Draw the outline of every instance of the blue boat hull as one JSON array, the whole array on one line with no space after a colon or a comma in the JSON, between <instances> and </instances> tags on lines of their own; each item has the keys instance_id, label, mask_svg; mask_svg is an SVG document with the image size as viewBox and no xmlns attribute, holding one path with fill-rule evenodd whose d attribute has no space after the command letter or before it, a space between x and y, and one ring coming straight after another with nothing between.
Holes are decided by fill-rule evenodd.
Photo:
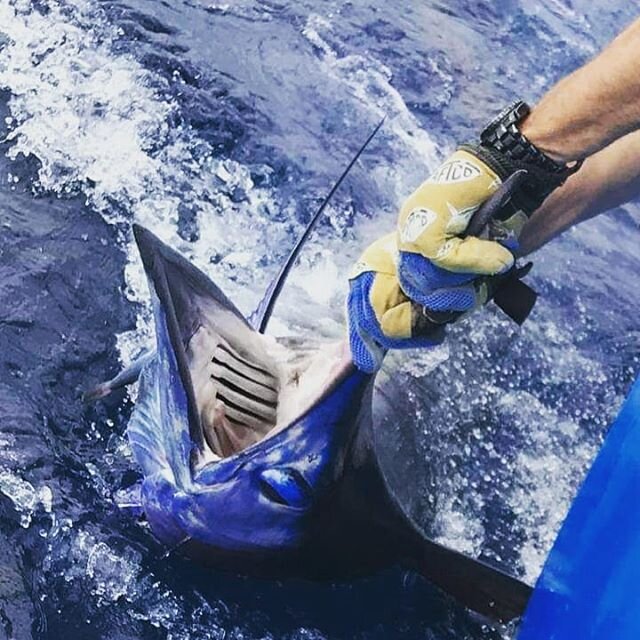
<instances>
[{"instance_id":1,"label":"blue boat hull","mask_svg":"<svg viewBox=\"0 0 640 640\"><path fill-rule=\"evenodd\" d=\"M517 640L638 640L640 634L640 377L631 390L571 508L539 579Z\"/></svg>"}]
</instances>

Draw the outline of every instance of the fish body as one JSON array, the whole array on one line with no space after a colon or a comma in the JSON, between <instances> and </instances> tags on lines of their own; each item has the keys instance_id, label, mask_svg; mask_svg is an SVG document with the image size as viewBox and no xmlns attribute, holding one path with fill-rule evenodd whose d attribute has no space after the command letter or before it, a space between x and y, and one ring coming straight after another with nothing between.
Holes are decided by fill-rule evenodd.
<instances>
[{"instance_id":1,"label":"fish body","mask_svg":"<svg viewBox=\"0 0 640 640\"><path fill-rule=\"evenodd\" d=\"M156 353L142 368L138 400L127 430L135 457L143 472L142 505L153 532L163 542L198 560L226 570L272 577L340 578L361 575L395 563L413 568L476 611L503 621L520 615L531 591L528 586L496 569L444 547L428 539L399 502L386 480L376 453L385 445L374 427L373 402L375 376L362 373L353 366L346 345L339 344L308 350L280 344L256 331L233 304L209 278L147 230L136 225L134 231L149 283L155 319Z\"/></svg>"}]
</instances>

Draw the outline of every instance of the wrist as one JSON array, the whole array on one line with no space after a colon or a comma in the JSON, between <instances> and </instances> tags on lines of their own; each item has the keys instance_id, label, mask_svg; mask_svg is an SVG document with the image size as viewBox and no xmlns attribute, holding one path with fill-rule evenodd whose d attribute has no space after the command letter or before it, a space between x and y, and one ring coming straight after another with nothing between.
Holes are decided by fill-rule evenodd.
<instances>
[{"instance_id":1,"label":"wrist","mask_svg":"<svg viewBox=\"0 0 640 640\"><path fill-rule=\"evenodd\" d=\"M578 159L566 146L560 143L562 136L558 134L557 127L553 126L553 120L548 117L541 117L540 112L534 108L523 120L518 128L523 135L544 154L554 161L560 164L565 164Z\"/></svg>"},{"instance_id":2,"label":"wrist","mask_svg":"<svg viewBox=\"0 0 640 640\"><path fill-rule=\"evenodd\" d=\"M500 114L489 123L481 133L479 143L462 147L474 153L492 169L503 181L516 172L522 170L526 171L526 175L518 191L513 199L513 206L529 215L538 208L545 198L579 168L579 163L572 167L558 161L533 142L521 129L529 114L529 107L523 101L517 101L503 110Z\"/></svg>"}]
</instances>

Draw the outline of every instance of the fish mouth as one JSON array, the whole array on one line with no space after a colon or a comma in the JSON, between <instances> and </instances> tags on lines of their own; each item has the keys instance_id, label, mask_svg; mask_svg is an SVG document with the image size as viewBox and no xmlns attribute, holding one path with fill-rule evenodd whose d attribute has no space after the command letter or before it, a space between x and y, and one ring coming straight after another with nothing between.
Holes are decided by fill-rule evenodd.
<instances>
[{"instance_id":1,"label":"fish mouth","mask_svg":"<svg viewBox=\"0 0 640 640\"><path fill-rule=\"evenodd\" d=\"M311 345L302 341L278 340L255 331L235 306L205 274L143 227L134 224L134 235L140 251L154 302L158 348L163 342L175 360L188 407L189 434L197 450L195 465L200 466L233 456L279 433L323 400L337 384L354 370L347 343Z\"/></svg>"},{"instance_id":2,"label":"fish mouth","mask_svg":"<svg viewBox=\"0 0 640 640\"><path fill-rule=\"evenodd\" d=\"M187 347L198 412L209 452L206 462L235 455L271 437L285 429L323 400L340 381L346 377L353 366L350 359L344 357L344 343L328 344L314 349L302 348L288 341L270 339L262 336L267 357L256 357L256 353L239 352L237 344L204 327L195 334Z\"/></svg>"}]
</instances>

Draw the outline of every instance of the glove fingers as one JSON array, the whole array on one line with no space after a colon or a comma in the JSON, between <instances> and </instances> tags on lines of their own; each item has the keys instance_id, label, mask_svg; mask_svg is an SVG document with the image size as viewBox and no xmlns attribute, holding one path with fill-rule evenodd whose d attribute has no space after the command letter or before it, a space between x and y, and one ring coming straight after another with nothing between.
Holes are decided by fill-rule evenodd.
<instances>
[{"instance_id":1,"label":"glove fingers","mask_svg":"<svg viewBox=\"0 0 640 640\"><path fill-rule=\"evenodd\" d=\"M376 358L373 351L368 347L353 321L350 317L348 321L349 331L349 344L353 362L356 367L366 373L374 373L379 367L381 362L381 358Z\"/></svg>"},{"instance_id":2,"label":"glove fingers","mask_svg":"<svg viewBox=\"0 0 640 640\"><path fill-rule=\"evenodd\" d=\"M505 272L514 265L514 255L499 243L474 237L460 238L455 237L446 241L438 255L431 259L434 264L445 269L459 273L471 273L479 275L493 275Z\"/></svg>"},{"instance_id":3,"label":"glove fingers","mask_svg":"<svg viewBox=\"0 0 640 640\"><path fill-rule=\"evenodd\" d=\"M377 316L371 299L372 295L372 289L376 280L382 276L372 272L368 272L359 277L356 281L359 287L359 291L357 317L357 322L360 333L370 336L378 342L383 337L381 333Z\"/></svg>"},{"instance_id":4,"label":"glove fingers","mask_svg":"<svg viewBox=\"0 0 640 640\"><path fill-rule=\"evenodd\" d=\"M411 337L412 323L412 303L407 301L393 307L385 312L381 319L380 324L383 334L387 337L393 339L405 339Z\"/></svg>"},{"instance_id":5,"label":"glove fingers","mask_svg":"<svg viewBox=\"0 0 640 640\"><path fill-rule=\"evenodd\" d=\"M489 238L498 242L515 254L519 251L519 238L523 228L529 219L522 211L518 210L505 220L492 220L489 225Z\"/></svg>"},{"instance_id":6,"label":"glove fingers","mask_svg":"<svg viewBox=\"0 0 640 640\"><path fill-rule=\"evenodd\" d=\"M439 267L423 256L418 254L406 252L400 252L398 264L398 278L401 286L408 298L423 306L427 305L428 296L440 289L455 287L472 282L477 276L471 273L454 273Z\"/></svg>"},{"instance_id":7,"label":"glove fingers","mask_svg":"<svg viewBox=\"0 0 640 640\"><path fill-rule=\"evenodd\" d=\"M420 335L414 335L414 329L417 324L417 320L416 316L421 314L421 307L410 301L406 301L387 311L382 318L383 331L388 335L390 330L385 329L385 327L401 328L408 333L403 337L395 337L388 339L386 346L389 348L401 349L429 347L441 343L444 337L442 327L436 327L432 333Z\"/></svg>"},{"instance_id":8,"label":"glove fingers","mask_svg":"<svg viewBox=\"0 0 640 640\"><path fill-rule=\"evenodd\" d=\"M466 235L473 236L481 236L483 230L488 223L495 219L504 217L504 213L509 205L511 199L518 190L527 174L526 170L518 170L510 176L498 188L480 207L473 216L468 226ZM512 204L511 208L515 210Z\"/></svg>"},{"instance_id":9,"label":"glove fingers","mask_svg":"<svg viewBox=\"0 0 640 640\"><path fill-rule=\"evenodd\" d=\"M351 281L347 303L349 343L353 361L356 367L367 373L373 373L380 368L386 349L399 349L428 347L440 343L444 337L441 331L431 334L411 337L417 313L421 313L418 307L403 295L396 282L386 282L387 275L367 272ZM378 319L372 301L372 291L375 283L381 289L392 287L385 299L392 304ZM399 300L405 301L395 304Z\"/></svg>"},{"instance_id":10,"label":"glove fingers","mask_svg":"<svg viewBox=\"0 0 640 640\"><path fill-rule=\"evenodd\" d=\"M403 339L409 337L411 328L410 322L396 314L391 314L388 323L383 323L383 319L389 311L400 306L407 298L400 288L397 278L391 275L383 273L377 273L370 283L367 296L363 296L363 307L362 312L365 320L361 325L376 341L386 347L391 339Z\"/></svg>"}]
</instances>

